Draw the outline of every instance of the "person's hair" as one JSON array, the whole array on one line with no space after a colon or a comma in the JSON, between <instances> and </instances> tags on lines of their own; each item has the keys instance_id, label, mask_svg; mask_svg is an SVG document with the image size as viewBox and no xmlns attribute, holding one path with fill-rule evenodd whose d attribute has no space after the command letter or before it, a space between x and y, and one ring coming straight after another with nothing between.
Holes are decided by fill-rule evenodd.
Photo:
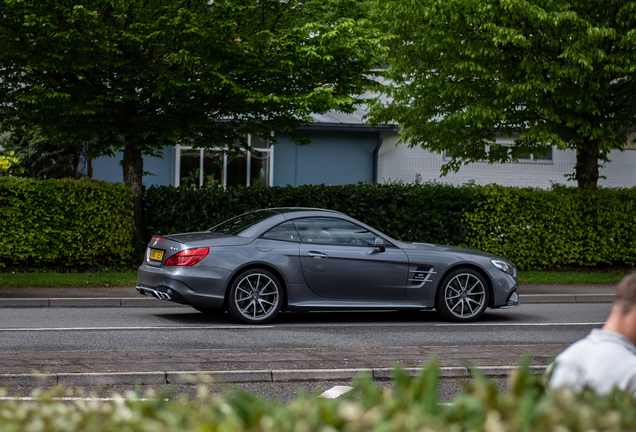
<instances>
[{"instance_id":1,"label":"person's hair","mask_svg":"<svg viewBox=\"0 0 636 432\"><path fill-rule=\"evenodd\" d=\"M614 299L614 305L620 305L624 314L630 313L632 309L636 308L636 272L623 278L617 286Z\"/></svg>"}]
</instances>

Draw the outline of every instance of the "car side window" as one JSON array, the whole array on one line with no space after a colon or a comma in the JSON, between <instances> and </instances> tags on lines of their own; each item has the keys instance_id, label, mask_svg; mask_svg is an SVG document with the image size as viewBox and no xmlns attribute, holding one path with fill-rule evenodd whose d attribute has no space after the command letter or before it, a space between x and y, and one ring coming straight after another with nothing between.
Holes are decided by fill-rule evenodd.
<instances>
[{"instance_id":1,"label":"car side window","mask_svg":"<svg viewBox=\"0 0 636 432\"><path fill-rule=\"evenodd\" d=\"M322 218L303 218L295 221L302 241L306 243L334 244L343 245L358 245L371 246L375 244L376 235L366 229L352 223L340 219Z\"/></svg>"},{"instance_id":2,"label":"car side window","mask_svg":"<svg viewBox=\"0 0 636 432\"><path fill-rule=\"evenodd\" d=\"M300 239L298 233L294 224L291 220L278 225L268 231L262 235L262 239L278 240L285 241L300 242Z\"/></svg>"}]
</instances>

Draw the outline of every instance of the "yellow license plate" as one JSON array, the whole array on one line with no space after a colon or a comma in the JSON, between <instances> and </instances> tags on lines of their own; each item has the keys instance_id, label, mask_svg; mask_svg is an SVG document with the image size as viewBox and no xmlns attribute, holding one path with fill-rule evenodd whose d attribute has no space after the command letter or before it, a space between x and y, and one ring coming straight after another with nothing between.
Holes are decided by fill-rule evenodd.
<instances>
[{"instance_id":1,"label":"yellow license plate","mask_svg":"<svg viewBox=\"0 0 636 432\"><path fill-rule=\"evenodd\" d=\"M163 257L164 253L164 251L155 249L151 249L150 255L149 258L155 260L161 261Z\"/></svg>"}]
</instances>

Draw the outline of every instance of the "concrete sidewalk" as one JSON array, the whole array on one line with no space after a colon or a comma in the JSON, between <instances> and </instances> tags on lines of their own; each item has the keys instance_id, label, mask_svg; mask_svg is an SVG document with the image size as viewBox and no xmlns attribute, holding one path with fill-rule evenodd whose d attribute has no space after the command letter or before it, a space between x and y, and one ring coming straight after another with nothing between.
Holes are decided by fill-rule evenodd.
<instances>
[{"instance_id":1,"label":"concrete sidewalk","mask_svg":"<svg viewBox=\"0 0 636 432\"><path fill-rule=\"evenodd\" d=\"M164 307L184 307L177 304L138 294L133 286L128 288L0 288L0 307ZM521 304L542 303L612 303L615 289L615 285L520 285L519 290Z\"/></svg>"},{"instance_id":2,"label":"concrete sidewalk","mask_svg":"<svg viewBox=\"0 0 636 432\"><path fill-rule=\"evenodd\" d=\"M21 386L59 385L82 386L86 385L183 384L196 375L204 375L217 382L276 382L349 380L365 372L377 380L391 379L394 365L400 365L413 374L434 355L441 365L440 376L450 378L471 378L471 368L466 366L467 361L487 376L496 377L507 376L517 365L523 355L529 355L535 372L541 373L555 355L564 349L565 345L507 346L450 346L428 347L268 349L262 350L232 349L137 351L108 351L10 352L0 353L0 385Z\"/></svg>"}]
</instances>

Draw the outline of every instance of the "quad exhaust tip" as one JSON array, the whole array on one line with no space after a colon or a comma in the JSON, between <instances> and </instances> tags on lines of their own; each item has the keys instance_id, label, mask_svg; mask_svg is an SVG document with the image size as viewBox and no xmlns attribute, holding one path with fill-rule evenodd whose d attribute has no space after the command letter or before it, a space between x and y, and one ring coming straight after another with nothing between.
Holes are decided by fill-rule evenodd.
<instances>
[{"instance_id":1,"label":"quad exhaust tip","mask_svg":"<svg viewBox=\"0 0 636 432\"><path fill-rule=\"evenodd\" d=\"M163 300L171 301L173 300L172 296L168 293L159 291L152 289L139 286L136 286L136 289L140 294L145 295L149 293L150 294L154 297Z\"/></svg>"},{"instance_id":2,"label":"quad exhaust tip","mask_svg":"<svg viewBox=\"0 0 636 432\"><path fill-rule=\"evenodd\" d=\"M164 300L172 300L171 296L167 293L158 291L153 291L152 294L157 298Z\"/></svg>"}]
</instances>

